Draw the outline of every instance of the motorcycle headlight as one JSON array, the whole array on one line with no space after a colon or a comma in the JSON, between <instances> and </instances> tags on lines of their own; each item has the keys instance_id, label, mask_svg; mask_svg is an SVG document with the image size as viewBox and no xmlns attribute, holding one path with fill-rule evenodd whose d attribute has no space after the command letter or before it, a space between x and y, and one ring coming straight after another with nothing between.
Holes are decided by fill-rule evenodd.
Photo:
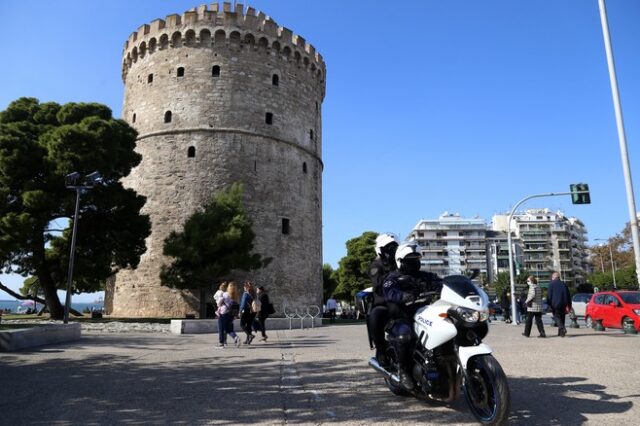
<instances>
[{"instance_id":1,"label":"motorcycle headlight","mask_svg":"<svg viewBox=\"0 0 640 426\"><path fill-rule=\"evenodd\" d=\"M640 309L634 309L634 312L635 314L640 316Z\"/></svg>"},{"instance_id":2,"label":"motorcycle headlight","mask_svg":"<svg viewBox=\"0 0 640 426\"><path fill-rule=\"evenodd\" d=\"M489 316L487 311L479 311L467 308L461 307L457 307L456 311L461 319L466 322L473 323L481 322L487 320Z\"/></svg>"}]
</instances>

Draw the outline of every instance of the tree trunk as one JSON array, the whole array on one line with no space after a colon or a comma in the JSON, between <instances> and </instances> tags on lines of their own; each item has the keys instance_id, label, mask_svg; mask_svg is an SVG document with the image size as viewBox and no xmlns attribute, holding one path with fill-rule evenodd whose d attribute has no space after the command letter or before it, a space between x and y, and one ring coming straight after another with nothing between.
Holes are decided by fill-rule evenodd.
<instances>
[{"instance_id":1,"label":"tree trunk","mask_svg":"<svg viewBox=\"0 0 640 426\"><path fill-rule=\"evenodd\" d=\"M58 298L56 285L54 283L50 273L48 264L45 257L44 239L39 240L33 240L33 255L36 275L38 279L45 298L46 304L49 311L51 319L62 320L64 316L64 310Z\"/></svg>"}]
</instances>

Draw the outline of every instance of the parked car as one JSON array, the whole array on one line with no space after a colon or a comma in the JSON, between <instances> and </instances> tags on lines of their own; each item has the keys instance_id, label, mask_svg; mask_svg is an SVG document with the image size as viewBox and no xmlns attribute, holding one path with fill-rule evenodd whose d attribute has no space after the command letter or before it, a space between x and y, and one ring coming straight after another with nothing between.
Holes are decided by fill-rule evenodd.
<instances>
[{"instance_id":1,"label":"parked car","mask_svg":"<svg viewBox=\"0 0 640 426\"><path fill-rule=\"evenodd\" d=\"M595 293L586 307L585 320L587 326L591 327L598 320L602 320L602 326L610 328L622 328L626 319L629 318L633 320L636 329L640 329L640 291L626 291L612 292L611 291Z\"/></svg>"},{"instance_id":2,"label":"parked car","mask_svg":"<svg viewBox=\"0 0 640 426\"><path fill-rule=\"evenodd\" d=\"M576 293L572 298L572 307L576 316L581 317L585 317L587 303L588 303L592 296L592 294L586 293Z\"/></svg>"}]
</instances>

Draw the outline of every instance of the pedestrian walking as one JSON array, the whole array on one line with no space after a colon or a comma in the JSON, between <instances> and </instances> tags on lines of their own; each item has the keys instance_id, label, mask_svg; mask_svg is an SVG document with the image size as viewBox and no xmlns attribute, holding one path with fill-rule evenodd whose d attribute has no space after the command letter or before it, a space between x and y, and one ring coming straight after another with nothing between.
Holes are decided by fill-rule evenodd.
<instances>
[{"instance_id":1,"label":"pedestrian walking","mask_svg":"<svg viewBox=\"0 0 640 426\"><path fill-rule=\"evenodd\" d=\"M222 295L220 296L219 292L215 294L219 296L216 300L218 307L216 314L218 315L218 320L219 348L224 348L226 345L226 338L227 334L233 337L234 341L236 347L240 346L240 339L234 331L233 322L238 312L238 293L236 284L232 282L227 285L226 283L222 283L218 291L222 290Z\"/></svg>"},{"instance_id":2,"label":"pedestrian walking","mask_svg":"<svg viewBox=\"0 0 640 426\"><path fill-rule=\"evenodd\" d=\"M549 284L548 291L548 303L552 310L554 318L558 326L558 336L563 337L566 335L565 318L566 314L571 311L571 299L569 290L567 286L560 278L560 274L557 272L553 272L552 276L552 280Z\"/></svg>"},{"instance_id":3,"label":"pedestrian walking","mask_svg":"<svg viewBox=\"0 0 640 426\"><path fill-rule=\"evenodd\" d=\"M268 337L266 333L266 321L270 315L274 314L275 310L273 306L270 301L268 294L264 286L259 286L257 290L257 296L260 303L260 310L257 316L260 326L260 330L262 336L261 341L267 341Z\"/></svg>"},{"instance_id":4,"label":"pedestrian walking","mask_svg":"<svg viewBox=\"0 0 640 426\"><path fill-rule=\"evenodd\" d=\"M240 310L240 324L246 335L245 344L250 345L252 341L255 337L252 333L252 329L257 312L255 309L254 301L256 301L256 296L253 284L249 281L244 282L244 292L241 299L239 308Z\"/></svg>"},{"instance_id":5,"label":"pedestrian walking","mask_svg":"<svg viewBox=\"0 0 640 426\"><path fill-rule=\"evenodd\" d=\"M503 311L503 314L505 323L511 323L511 297L510 292L509 292L505 289L502 294L500 304L501 302L501 307Z\"/></svg>"},{"instance_id":6,"label":"pedestrian walking","mask_svg":"<svg viewBox=\"0 0 640 426\"><path fill-rule=\"evenodd\" d=\"M523 336L529 337L530 335L533 320L535 319L540 338L545 338L546 336L542 320L542 291L538 284L536 277L532 276L528 276L527 283L529 288L525 304L527 307L527 314Z\"/></svg>"},{"instance_id":7,"label":"pedestrian walking","mask_svg":"<svg viewBox=\"0 0 640 426\"><path fill-rule=\"evenodd\" d=\"M329 313L330 323L334 322L336 317L337 303L337 302L332 294L331 297L327 300L326 304L326 308Z\"/></svg>"}]
</instances>

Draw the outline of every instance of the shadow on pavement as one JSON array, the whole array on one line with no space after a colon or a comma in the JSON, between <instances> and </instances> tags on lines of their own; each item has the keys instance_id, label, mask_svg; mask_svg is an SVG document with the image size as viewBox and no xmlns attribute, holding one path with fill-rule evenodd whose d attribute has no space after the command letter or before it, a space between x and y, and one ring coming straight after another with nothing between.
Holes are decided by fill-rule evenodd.
<instances>
[{"instance_id":1,"label":"shadow on pavement","mask_svg":"<svg viewBox=\"0 0 640 426\"><path fill-rule=\"evenodd\" d=\"M150 424L176 423L181 424L289 424L334 422L428 424L476 424L462 397L451 405L431 404L411 398L392 395L385 387L382 377L368 367L363 359L330 359L330 354L315 360L298 360L296 348L304 345L326 347L333 341L321 335L307 339L295 339L293 347L273 345L273 351L253 351L246 348L215 350L212 344L187 345L187 340L177 341L173 336L149 338L127 339L127 348L144 349L139 356L116 353L126 343L117 336L90 337L78 343L65 345L70 354L58 354L59 348L45 359L37 358L38 350L0 358L0 409L3 424L81 424L94 425L123 423ZM511 377L509 381L512 398L511 423L521 425L580 425L586 422L585 413L607 414L624 412L633 408L633 403L620 396L609 394L604 386L587 382L582 377L536 378ZM81 359L74 359L71 351L90 345L93 352L83 354ZM35 404L38 410L27 409Z\"/></svg>"}]
</instances>

